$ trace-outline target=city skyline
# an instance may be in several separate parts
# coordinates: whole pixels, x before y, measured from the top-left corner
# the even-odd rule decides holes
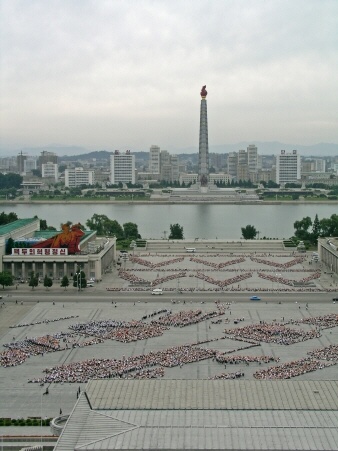
[[[288,3],[277,0],[266,2],[233,1],[155,2],[145,0],[120,2],[115,1],[99,3],[88,0],[72,2],[1,0],[2,23],[0,87],[1,91],[1,151],[13,152],[30,147],[77,146],[92,150],[147,150],[153,143],[173,153],[178,149],[198,147],[200,88],[204,83],[208,86],[209,147],[245,141],[255,144],[261,141],[278,141],[306,145],[338,142],[338,122],[337,118],[338,94],[336,88],[338,61],[338,3],[331,1],[300,0]]]

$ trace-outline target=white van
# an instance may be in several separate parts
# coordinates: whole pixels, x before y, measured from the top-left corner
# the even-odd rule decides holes
[[[153,289],[152,291],[152,295],[162,295],[163,293],[162,289]]]

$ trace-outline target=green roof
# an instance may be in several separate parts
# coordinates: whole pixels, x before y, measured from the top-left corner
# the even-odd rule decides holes
[[[46,240],[59,234],[62,233],[62,230],[56,231],[58,230],[43,230],[41,231],[35,231],[33,236],[36,238],[42,238]],[[89,230],[84,230],[84,234],[81,238],[81,242],[82,241],[87,238],[94,233],[93,231]]]
[[[3,235],[9,234],[18,229],[36,221],[37,221],[37,218],[27,218],[25,219],[19,219],[10,223],[0,226],[0,236]]]

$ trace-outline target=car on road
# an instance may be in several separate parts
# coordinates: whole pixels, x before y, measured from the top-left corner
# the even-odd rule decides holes
[[[250,300],[255,301],[259,301],[262,299],[258,296],[254,295],[250,297]]]

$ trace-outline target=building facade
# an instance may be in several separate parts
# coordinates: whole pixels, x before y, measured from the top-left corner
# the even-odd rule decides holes
[[[126,183],[130,183],[135,184],[135,155],[132,155],[128,149],[125,153],[121,153],[117,150],[110,157],[111,178],[110,180],[112,184]]]
[[[156,145],[152,145],[150,148],[149,155],[149,172],[154,173],[160,173],[160,153],[161,155],[160,147]]]
[[[43,163],[41,166],[41,170],[42,178],[50,178],[55,180],[56,182],[58,179],[58,165],[55,163],[49,162],[47,163]]]
[[[301,178],[301,164],[300,155],[298,155],[296,150],[293,150],[292,153],[286,153],[285,150],[282,150],[280,155],[277,155],[276,162],[276,183],[283,185],[287,183],[299,183]]]
[[[75,187],[79,187],[82,185],[94,185],[95,183],[95,175],[94,171],[90,170],[84,170],[84,168],[75,168],[71,169],[66,169],[65,172],[65,187],[69,187],[70,188]]]
[[[18,220],[0,227],[0,271],[9,271],[16,279],[27,280],[33,271],[41,279],[46,275],[56,280],[62,279],[65,275],[69,278],[73,277],[79,267],[85,272],[87,278],[94,278],[99,281],[105,272],[110,269],[113,263],[116,259],[116,238],[97,237],[95,231],[85,231],[79,245],[80,249],[78,253],[74,254],[69,254],[66,248],[56,248],[36,249],[31,247],[31,244],[50,238],[62,232],[50,231],[40,231],[40,220],[36,218],[27,218]],[[10,237],[15,242],[21,243],[12,249],[10,254],[6,248]]]

